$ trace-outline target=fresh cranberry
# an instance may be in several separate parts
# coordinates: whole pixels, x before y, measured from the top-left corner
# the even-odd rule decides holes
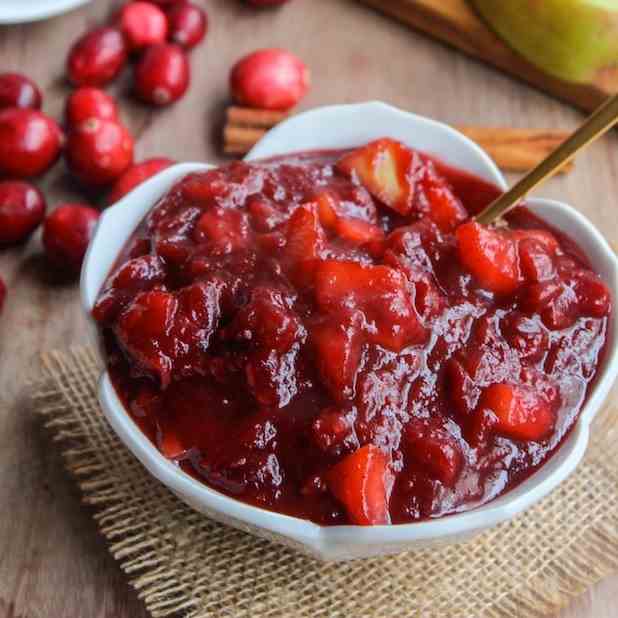
[[[6,296],[6,292],[7,292],[6,286],[2,278],[0,276],[0,312],[1,314],[3,308]]]
[[[22,181],[1,181],[0,186],[0,245],[18,243],[24,241],[43,220],[46,208],[46,203],[43,195],[37,188],[30,184]]]
[[[307,92],[310,82],[310,72],[304,63],[292,53],[281,49],[263,49],[248,55],[239,60],[232,69],[230,77],[230,86],[233,97],[239,104],[262,109],[277,110],[287,110],[295,106]]]
[[[118,178],[131,164],[133,160],[133,140],[127,129],[121,124],[114,121],[91,118],[83,123],[69,134],[66,151],[66,159],[69,168],[79,181],[88,186],[99,186],[109,184]]]
[[[108,203],[112,204],[118,201],[140,184],[146,180],[174,163],[173,160],[166,158],[151,158],[131,166],[115,181],[110,191],[108,199]]]
[[[67,60],[67,71],[69,79],[75,86],[102,86],[115,78],[126,63],[127,55],[127,47],[123,35],[118,29],[107,27],[101,27],[86,33],[76,41],[69,53]]]
[[[83,87],[74,91],[69,97],[66,104],[65,115],[67,124],[71,127],[75,127],[88,119],[93,118],[116,121],[118,120],[118,109],[115,99],[110,95],[100,89],[92,87]]]
[[[36,110],[25,108],[8,108],[0,111],[0,172],[11,176],[22,177],[36,176],[44,172],[55,163],[59,156],[63,139],[63,134],[58,124],[48,116]]]
[[[98,211],[87,205],[75,203],[66,203],[57,207],[45,220],[43,230],[43,243],[46,254],[57,267],[70,273],[78,272],[100,215]]]
[[[169,24],[169,37],[171,41],[187,49],[192,48],[202,40],[207,32],[208,24],[207,14],[201,8],[190,2],[174,4],[167,13]]]
[[[42,95],[40,90],[36,84],[26,76],[16,73],[5,73],[0,75],[0,108],[9,107],[15,107],[40,109],[42,104]]]
[[[150,45],[165,42],[169,25],[165,13],[151,2],[136,1],[125,4],[119,11],[116,22],[118,27],[124,35],[128,48],[132,51],[140,50]]]
[[[174,102],[184,95],[188,87],[190,79],[190,69],[187,57],[180,46],[172,44],[160,44],[148,48],[135,68],[134,80],[135,92],[141,100],[156,105],[166,105]]]

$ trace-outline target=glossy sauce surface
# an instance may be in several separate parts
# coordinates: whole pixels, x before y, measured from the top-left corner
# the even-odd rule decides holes
[[[611,305],[607,288],[589,268],[579,248],[521,207],[509,216],[510,230],[487,231],[465,221],[499,194],[498,188],[428,157],[382,143],[404,174],[366,176],[353,155],[339,152],[307,153],[252,164],[238,163],[184,178],[160,201],[136,230],[105,285],[94,311],[108,354],[108,365],[116,389],[140,427],[167,457],[211,487],[249,503],[326,524],[403,523],[475,508],[515,486],[546,461],[574,424],[601,359]]]

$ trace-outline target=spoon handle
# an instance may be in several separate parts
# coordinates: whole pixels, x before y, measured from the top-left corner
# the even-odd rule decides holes
[[[618,94],[613,96],[603,104],[568,138],[561,145],[510,189],[495,200],[476,217],[476,221],[482,224],[490,224],[513,207],[534,188],[557,172],[562,166],[570,161],[575,155],[580,150],[609,130],[618,120]]]

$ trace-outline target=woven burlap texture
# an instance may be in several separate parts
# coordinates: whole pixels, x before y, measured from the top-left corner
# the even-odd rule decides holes
[[[247,618],[361,618],[530,618],[547,616],[598,580],[618,570],[618,460],[616,414],[607,409],[596,424],[585,461],[568,481],[535,508],[467,543],[456,546],[412,552],[392,557],[336,564],[319,562],[284,548],[211,521],[187,507],[145,471],[116,437],[101,413],[96,398],[96,385],[100,370],[91,349],[78,349],[65,353],[52,353],[43,358],[45,378],[35,393],[35,403],[62,452],[67,468],[82,490],[84,502],[94,507],[94,516],[110,550],[154,617],[180,615],[195,618],[218,617]]]

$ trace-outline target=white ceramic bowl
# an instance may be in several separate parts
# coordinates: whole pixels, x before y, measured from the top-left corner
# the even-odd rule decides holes
[[[609,334],[607,353],[592,391],[577,423],[567,440],[542,468],[516,488],[488,504],[472,511],[423,522],[389,526],[360,527],[354,526],[322,527],[311,522],[257,508],[228,497],[202,484],[165,459],[137,427],[118,399],[107,372],[101,376],[99,396],[104,413],[119,437],[150,472],[190,506],[216,520],[293,547],[323,559],[341,560],[389,554],[429,545],[458,542],[510,518],[537,502],[560,484],[576,468],[586,449],[591,421],[600,408],[618,373],[618,344],[614,316]],[[248,155],[248,160],[304,150],[354,147],[382,136],[394,137],[415,148],[438,155],[441,159],[504,187],[504,178],[486,154],[472,142],[448,126],[377,103],[320,108],[294,117],[270,131]],[[103,214],[85,260],[82,273],[81,290],[84,309],[89,315],[97,296],[119,252],[137,225],[157,200],[178,180],[191,171],[207,169],[208,165],[187,163],[169,168],[140,186]],[[563,203],[533,198],[528,206],[575,239],[587,253],[593,265],[610,287],[614,298],[618,297],[618,264],[614,254],[599,232],[580,213]]]

